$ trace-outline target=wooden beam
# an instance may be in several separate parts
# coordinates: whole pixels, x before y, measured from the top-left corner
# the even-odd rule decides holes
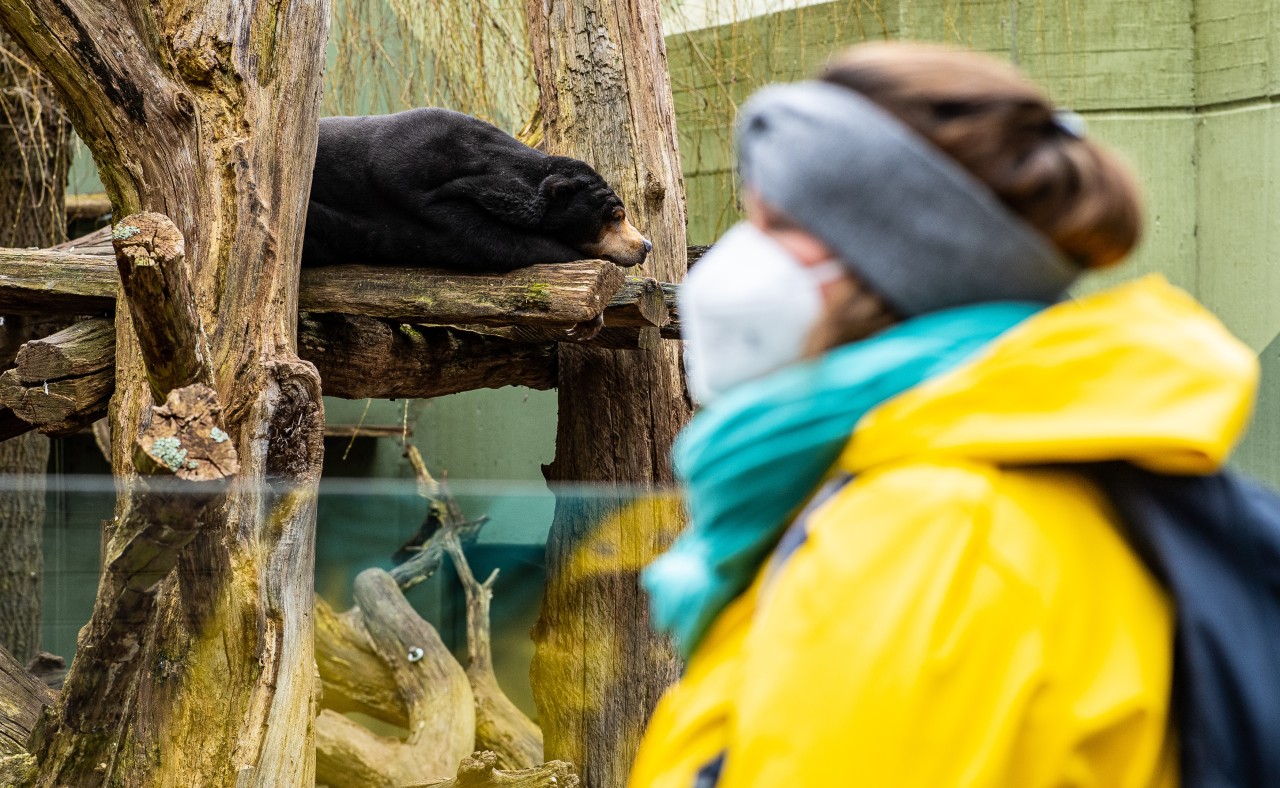
[[[85,375],[45,383],[23,384],[16,369],[10,369],[0,375],[0,404],[9,409],[19,418],[49,435],[76,431],[105,413],[108,400],[114,387],[114,375],[112,369],[104,369]]]
[[[679,285],[662,281],[660,285],[663,293],[664,301],[668,309],[669,319],[660,329],[661,336],[665,339],[680,339],[680,318],[678,310],[677,296]]]
[[[301,357],[317,365],[326,395],[348,398],[429,398],[467,390],[517,385],[543,390],[555,387],[557,353],[554,343],[531,344],[452,328],[414,326],[349,315],[303,315],[299,323],[299,350]],[[0,375],[0,403],[12,411],[0,411],[0,435],[12,436],[36,428],[60,434],[82,428],[103,413],[112,390],[114,333],[109,321],[97,319],[82,322],[52,336],[24,344],[18,354],[18,366]]]
[[[410,437],[414,434],[413,428],[398,424],[392,425],[346,424],[338,424],[326,423],[324,433],[325,438],[382,438],[391,437],[395,438]]]
[[[68,194],[65,198],[65,208],[66,218],[68,222],[80,220],[95,220],[111,214],[112,206],[108,195],[104,192],[83,194]]]
[[[113,260],[99,256],[48,250],[27,250],[0,248],[0,313],[35,314],[89,314],[105,312],[113,308],[116,290],[119,281]]]
[[[306,314],[299,321],[299,355],[317,366],[325,395],[351,399],[372,398],[428,398],[468,390],[516,385],[543,390],[555,387],[557,352],[554,343],[526,344],[458,329],[397,324],[366,317],[332,314]]]
[[[18,380],[26,384],[40,384],[46,381],[85,375],[103,370],[113,365],[115,353],[115,330],[111,321],[106,319],[91,319],[76,323],[50,336],[27,341],[18,350],[15,361]]]
[[[582,261],[575,263],[533,266],[502,275],[468,275],[429,269],[339,266],[303,270],[300,286],[300,309],[305,312],[353,314],[410,323],[446,325],[521,325],[551,327],[557,335],[576,323],[588,322],[603,312],[606,327],[662,327],[664,338],[679,334],[674,302],[677,285],[642,277],[625,277],[617,267],[605,261]],[[113,308],[119,277],[110,255],[109,237],[97,232],[53,250],[0,249],[0,313],[81,314],[103,313]],[[659,304],[653,287],[661,288],[664,306]]]
[[[560,264],[531,266],[500,275],[463,274],[438,270],[360,266],[336,266],[302,270],[300,285],[300,309],[310,312],[354,314],[402,321],[440,324],[541,325],[571,325],[592,320],[603,312],[610,299],[625,282],[625,274],[610,262],[595,260]]]
[[[661,284],[655,279],[644,277],[628,277],[623,285],[611,299],[604,312],[604,323],[606,327],[661,327],[669,321],[669,314]]]

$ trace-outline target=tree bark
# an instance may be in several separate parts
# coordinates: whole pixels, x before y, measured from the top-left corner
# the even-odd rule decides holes
[[[626,487],[647,488],[671,483],[670,445],[691,411],[683,386],[679,343],[661,343],[626,353],[563,343],[559,355],[559,418],[556,460],[544,470],[550,483],[599,483],[604,493],[589,499],[560,494],[547,547],[548,588],[534,636],[536,648],[531,674],[548,756],[576,763],[587,787],[611,788],[625,784],[642,730],[661,692],[677,675],[677,663],[668,645],[653,637],[634,568],[665,546],[680,518],[679,507],[663,503],[628,507]],[[686,271],[685,209],[670,83],[657,1],[529,0],[527,7],[548,152],[577,156],[591,163],[619,193],[634,222],[656,245],[640,275],[677,283]],[[615,571],[591,575],[575,557],[575,547],[595,529],[617,528]]]
[[[63,198],[69,158],[71,127],[54,96],[50,85],[0,30],[0,246],[50,246],[65,238]],[[10,411],[0,411],[0,475],[4,480],[0,495],[0,644],[23,663],[37,652],[40,639],[43,564],[41,542],[45,511],[45,478],[49,449],[48,438],[33,433]],[[9,367],[19,344],[58,324],[45,319],[21,320],[7,315],[0,324],[0,370]]]
[[[57,697],[55,692],[46,684],[33,676],[4,648],[0,646],[0,757],[18,755],[26,752],[29,738],[45,706],[52,704]]]
[[[165,214],[183,234],[197,324],[207,333],[211,390],[225,411],[225,434],[241,460],[239,481],[202,519],[191,543],[177,554],[175,570],[157,584],[152,607],[136,630],[137,652],[130,661],[147,668],[112,697],[85,695],[81,706],[64,703],[39,738],[40,783],[71,784],[262,786],[305,785],[314,781],[312,632],[315,490],[322,459],[323,414],[317,372],[295,356],[298,263],[315,147],[323,56],[330,9],[327,0],[258,0],[201,2],[124,0],[8,0],[0,6],[0,23],[41,68],[93,154],[117,218],[144,210]],[[156,358],[146,362],[129,309],[117,309],[115,393],[111,404],[113,468],[122,482],[116,516],[122,520],[149,495],[137,482],[133,447],[152,411]],[[67,677],[68,689],[104,670],[102,661],[81,653]],[[118,526],[109,535],[108,554],[117,554],[135,535]],[[119,712],[90,734],[108,704]],[[111,597],[100,594],[95,617]]]

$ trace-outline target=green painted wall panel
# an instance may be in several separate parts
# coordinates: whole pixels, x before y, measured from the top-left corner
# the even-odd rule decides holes
[[[1196,223],[1195,139],[1190,113],[1104,113],[1088,115],[1089,133],[1113,146],[1130,162],[1139,177],[1145,200],[1146,222],[1143,240],[1133,256],[1115,268],[1086,277],[1076,289],[1080,294],[1150,273],[1161,273],[1176,285],[1193,291],[1197,288]]]
[[[1254,0],[1200,0],[1196,5],[1195,41],[1197,92],[1197,103],[1202,106],[1254,98],[1274,93],[1280,77],[1280,61],[1275,57],[1280,41],[1280,14],[1274,2]]]
[[[1199,218],[1198,253],[1200,262],[1197,295],[1240,337],[1258,351],[1267,346],[1280,331],[1280,308],[1275,307],[1280,293],[1280,268],[1275,257],[1280,246],[1280,106],[1264,103],[1225,111],[1206,113],[1198,119],[1197,169],[1199,180],[1197,214]]]
[[[1152,2],[1148,0],[1110,0],[1106,1],[992,0],[938,3],[934,0],[898,0],[896,35],[903,38],[955,43],[1009,57],[1036,78],[1058,100],[1079,110],[1159,108],[1190,105],[1193,91],[1191,5],[1184,2]]]

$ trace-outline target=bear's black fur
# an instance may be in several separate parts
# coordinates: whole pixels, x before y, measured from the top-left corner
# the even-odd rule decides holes
[[[651,246],[627,221],[622,203],[612,189],[588,164],[572,158],[548,155],[524,145],[496,127],[465,114],[438,108],[422,108],[384,116],[323,118],[320,122],[319,140],[307,219],[302,265],[315,266],[343,263],[434,267],[458,270],[501,272],[533,264],[602,258],[627,266],[641,263]]]

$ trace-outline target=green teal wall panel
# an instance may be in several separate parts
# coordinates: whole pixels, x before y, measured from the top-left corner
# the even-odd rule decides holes
[[[1280,247],[1280,107],[1267,102],[1203,114],[1197,119],[1198,227],[1199,286],[1196,293],[1233,331],[1256,350],[1262,350],[1280,331],[1280,309],[1276,305],[1280,290],[1280,267],[1277,263],[1277,251]]]

